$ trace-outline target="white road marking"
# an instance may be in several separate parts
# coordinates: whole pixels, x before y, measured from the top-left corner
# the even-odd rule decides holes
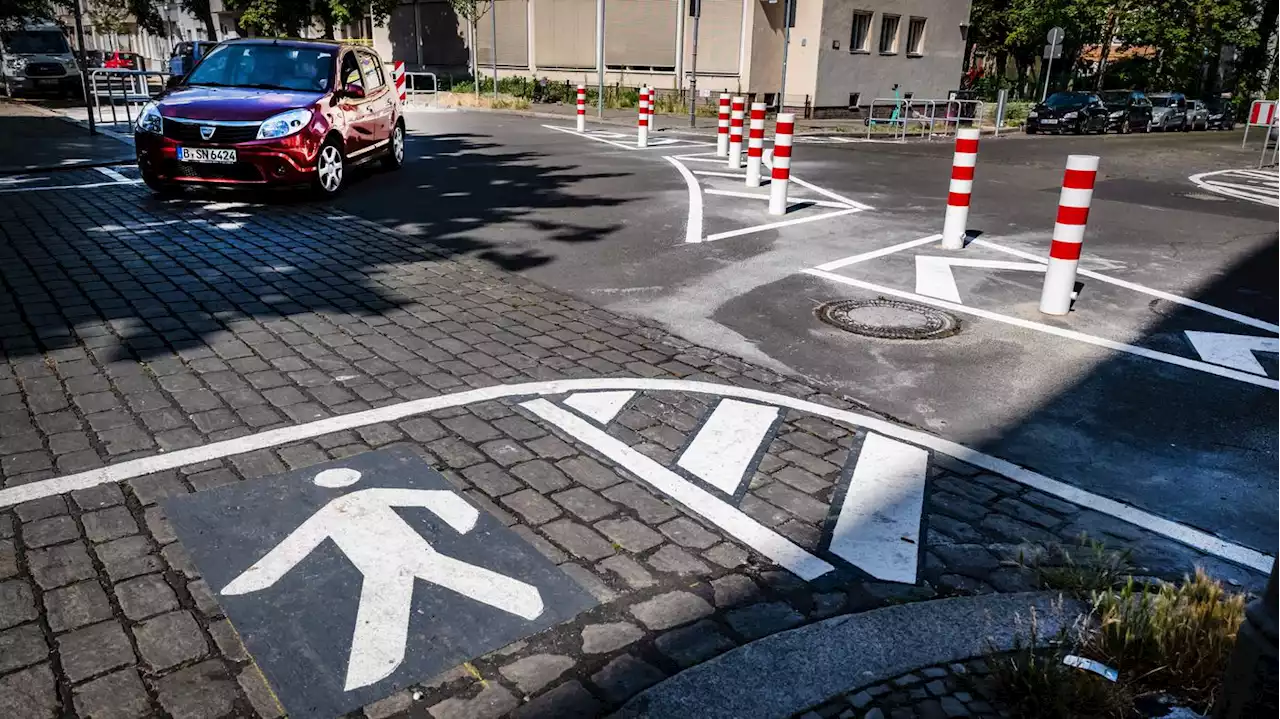
[[[789,196],[787,206],[792,207],[802,205],[842,209],[854,209],[843,203],[793,196]],[[770,199],[769,195],[740,191],[735,191],[712,189],[705,189],[703,194],[762,200],[766,201]]]
[[[845,210],[768,223],[710,235],[703,239],[707,242],[739,236],[797,224],[802,224],[860,212],[860,209],[847,209]]]
[[[709,171],[695,170],[691,172],[695,175],[700,176],[721,177],[739,180],[743,180],[745,176],[743,173]]]
[[[95,169],[100,173],[117,182],[128,182],[129,178],[126,177],[112,168],[106,167],[96,167]]]
[[[1109,349],[1122,352],[1275,390],[1280,389],[1280,382],[1212,364],[1078,332],[962,305],[855,279],[816,269],[807,269],[802,272],[836,282],[902,298],[922,302],[953,311],[964,313]]]
[[[820,265],[813,269],[825,271],[830,271],[854,264],[884,256],[908,249],[940,240],[942,234],[935,234],[926,237],[836,260]]]
[[[583,392],[574,394],[566,398],[563,403],[602,425],[608,424],[636,394],[632,391],[602,391],[600,392]]]
[[[916,582],[920,544],[919,532],[923,508],[925,483],[928,467],[928,454],[925,450],[870,432],[865,439],[836,522],[829,547],[831,552],[881,580],[911,583]]]
[[[991,260],[953,258],[940,256],[916,255],[916,293],[955,303],[963,304],[951,267],[957,266],[992,269],[1033,271],[1043,273],[1046,266],[1041,264]]]
[[[140,179],[131,180],[127,179],[123,181],[118,181],[69,185],[9,188],[0,189],[0,193],[12,193],[65,190],[87,189],[139,184],[143,181]]]
[[[702,235],[703,229],[703,203],[698,181],[684,164],[672,157],[668,156],[664,158],[677,169],[685,180],[689,196],[688,209],[686,225],[686,243],[699,243],[703,241]]]
[[[725,398],[720,402],[677,461],[677,466],[683,468],[729,495],[734,495],[744,479],[748,468],[778,415],[778,407],[753,404]]]
[[[713,143],[675,138],[664,138],[650,136],[647,147],[643,148],[609,139],[611,137],[624,138],[629,136],[621,133],[589,131],[581,133],[574,129],[559,127],[551,125],[542,125],[542,127],[589,139],[600,142],[629,151],[641,151],[651,149],[678,146],[685,147],[706,146],[713,145]]]
[[[693,155],[679,155],[674,157],[679,160],[686,161],[712,163],[724,165],[726,161],[722,158],[705,157]],[[743,177],[746,175],[735,175],[735,177]]]
[[[636,378],[565,379],[494,386],[409,401],[122,462],[87,471],[0,489],[0,508],[209,461],[312,439],[320,436],[480,402],[513,397],[558,395],[592,391],[622,391],[686,392],[739,399],[805,412],[931,449],[1035,489],[1122,520],[1207,553],[1267,573],[1271,568],[1273,557],[1205,532],[1053,479],[1004,460],[927,433],[903,427],[883,419],[757,389],[689,380]],[[849,279],[816,271],[806,271],[838,281]]]
[[[526,409],[604,455],[655,488],[806,581],[812,580],[834,569],[830,564],[806,551],[781,535],[766,527],[736,508],[681,477],[644,455],[574,415],[543,399],[535,399],[520,404]]]
[[[1217,194],[1275,207],[1280,207],[1280,184],[1272,185],[1271,182],[1280,182],[1275,175],[1255,170],[1222,170],[1191,175],[1188,179],[1200,188]],[[1234,183],[1230,182],[1230,178],[1263,180],[1269,183],[1265,186]]]
[[[1275,353],[1280,352],[1280,338],[1232,334],[1228,333],[1193,331],[1188,330],[1184,332],[1198,354],[1205,361],[1238,369],[1245,372],[1266,376],[1265,370],[1255,357],[1253,352],[1262,352]]]

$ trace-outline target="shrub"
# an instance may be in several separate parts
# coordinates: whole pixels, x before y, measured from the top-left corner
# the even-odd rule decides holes
[[[1043,546],[1030,546],[1020,549],[1015,564],[1032,572],[1039,587],[1046,589],[1056,589],[1087,597],[1089,592],[1113,588],[1118,585],[1131,568],[1129,558],[1131,553],[1108,550],[1105,544],[1082,534],[1079,538],[1079,547],[1072,549],[1059,544]]]

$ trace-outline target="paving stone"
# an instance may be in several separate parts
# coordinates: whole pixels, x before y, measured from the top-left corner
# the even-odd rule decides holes
[[[199,571],[192,560],[189,554],[181,544],[175,542],[162,548],[161,553],[167,565],[190,578],[200,577]]]
[[[630,508],[635,511],[639,520],[649,525],[656,525],[677,516],[678,511],[636,484],[628,482],[607,489],[602,493],[606,498]]]
[[[208,653],[208,644],[190,612],[183,610],[161,615],[142,622],[132,628],[140,656],[152,669],[161,671],[198,658]]]
[[[36,619],[38,615],[35,598],[31,585],[24,581],[13,580],[0,582],[0,630],[15,626],[24,622]]]
[[[622,481],[615,473],[592,458],[580,456],[559,461],[555,465],[576,482],[595,490],[604,490]]]
[[[154,681],[160,705],[175,719],[217,719],[231,712],[239,694],[235,683],[227,673],[223,663],[217,660],[209,660],[174,672]]]
[[[51,719],[58,715],[58,694],[52,672],[47,662],[18,671],[0,677],[0,715],[8,719]]]
[[[633,624],[624,622],[595,624],[584,627],[581,634],[583,652],[589,654],[609,653],[633,643],[642,637],[644,633],[642,629]]]
[[[570,563],[560,564],[560,569],[600,602],[607,604],[617,599],[618,595],[612,588],[599,577],[581,565]]]
[[[26,554],[31,573],[37,584],[46,591],[50,589],[93,577],[97,574],[82,541],[41,549],[32,550]]]
[[[494,439],[502,436],[500,432],[487,422],[468,413],[441,421],[442,425],[452,432],[468,442],[478,443]]]
[[[111,483],[72,492],[71,497],[78,507],[83,511],[90,511],[123,504],[124,500],[123,492],[117,484]]]
[[[734,630],[749,641],[787,629],[795,627],[804,622],[804,617],[785,602],[773,602],[753,605],[726,613],[725,619]]]
[[[56,637],[62,669],[72,682],[78,682],[106,671],[135,663],[136,658],[125,632],[117,621],[106,621]]]
[[[707,660],[734,647],[735,643],[724,635],[716,624],[709,620],[703,620],[687,627],[674,630],[658,637],[655,641],[655,645],[662,654],[683,669]]]
[[[85,683],[73,689],[73,700],[77,713],[86,719],[141,719],[152,714],[149,697],[135,669],[128,668]]]
[[[14,541],[9,539],[0,540],[0,579],[4,579],[18,575],[17,553]]]
[[[720,540],[718,536],[708,531],[692,520],[686,517],[679,517],[659,526],[659,531],[681,546],[700,549],[707,549]]]
[[[604,520],[594,524],[595,528],[604,534],[616,545],[630,552],[641,553],[662,543],[661,535],[641,523],[629,518]]]
[[[551,540],[575,556],[590,561],[598,560],[615,553],[610,543],[589,528],[570,520],[562,519],[545,525],[542,529]]]
[[[557,679],[575,664],[574,660],[569,656],[550,654],[537,654],[517,660],[500,668],[499,672],[506,678],[514,683],[524,694],[534,694]]]
[[[671,591],[631,606],[629,612],[648,628],[652,630],[666,629],[689,623],[714,613],[712,606],[699,596],[685,591]]]
[[[137,533],[139,528],[132,515],[126,507],[113,507],[107,509],[86,513],[81,516],[81,520],[84,526],[86,536],[95,544]]]
[[[184,495],[189,492],[173,472],[163,472],[130,479],[127,483],[131,491],[141,504],[146,505],[154,504],[167,497]]]
[[[234,661],[242,661],[247,660],[249,656],[238,634],[228,619],[220,619],[209,623],[208,630],[222,655]]]
[[[257,666],[251,664],[240,671],[236,678],[237,683],[248,699],[250,704],[261,719],[277,719],[284,716],[285,712]],[[408,696],[409,692],[401,692],[394,696],[403,695]],[[378,719],[373,715],[369,715],[370,719]]]
[[[601,561],[597,566],[599,569],[613,573],[621,579],[632,589],[642,589],[652,586],[655,582],[650,572],[633,559],[625,555],[615,555]]]
[[[178,608],[177,596],[161,574],[148,574],[121,582],[115,585],[113,591],[126,617],[135,621]]]
[[[517,707],[520,703],[511,693],[496,683],[491,683],[472,699],[450,698],[431,706],[427,711],[435,719],[498,719]]]
[[[682,575],[703,575],[710,574],[711,570],[709,566],[683,549],[669,544],[659,549],[647,558],[647,563],[657,571]]]
[[[525,445],[538,456],[547,459],[556,460],[572,456],[577,453],[575,449],[555,436],[548,435],[527,441]]]
[[[462,476],[469,482],[489,496],[495,498],[510,494],[522,488],[521,484],[509,476],[503,469],[492,463],[486,463],[468,467],[461,472]]]
[[[38,548],[70,541],[79,537],[79,528],[72,517],[64,515],[47,518],[28,523],[23,525],[23,540],[28,547]]]
[[[89,580],[53,590],[45,593],[43,598],[50,628],[56,633],[60,633],[105,620],[112,616],[113,610],[105,592],[96,580]]]
[[[808,522],[819,523],[825,520],[827,512],[827,505],[803,493],[777,482],[774,482],[754,491],[761,498],[774,506],[779,507]]]
[[[813,607],[809,613],[811,619],[823,619],[837,615],[846,607],[847,597],[845,593],[841,591],[815,593],[812,595]]]
[[[164,565],[160,557],[152,553],[152,545],[144,535],[134,535],[98,545],[93,549],[113,582],[118,582],[127,578],[162,570]]]
[[[1016,543],[1027,542],[1046,544],[1056,543],[1059,539],[1053,534],[1042,529],[999,514],[993,514],[983,519],[978,526],[992,536],[999,540]]]
[[[49,647],[38,624],[28,623],[0,632],[0,674],[43,661],[48,657]]]
[[[595,719],[603,714],[605,706],[584,688],[580,682],[574,680],[561,685],[545,693],[516,710],[511,716],[515,719]]]
[[[612,703],[620,703],[643,690],[665,679],[665,675],[659,670],[642,660],[630,655],[623,655],[613,660],[591,676],[591,682],[595,685],[606,700]]]
[[[1045,528],[1051,528],[1063,522],[1058,516],[1040,510],[1020,500],[1009,498],[1005,498],[998,501],[993,505],[993,509],[1022,522]]]
[[[22,503],[16,506],[15,510],[21,522],[26,523],[68,513],[68,508],[65,499],[61,496],[51,496]]]
[[[930,551],[936,554],[942,560],[949,571],[974,577],[983,578],[990,572],[1000,566],[1000,560],[984,546],[975,544],[954,544],[930,547]]]
[[[504,438],[482,443],[479,448],[484,454],[503,467],[510,467],[519,463],[534,459],[534,455],[513,439]]]
[[[929,509],[933,512],[941,513],[966,522],[974,522],[984,517],[989,511],[986,507],[959,495],[944,491],[934,491],[929,494],[927,500]]]
[[[205,580],[201,579],[188,582],[187,591],[191,596],[197,610],[206,616],[211,617],[222,616],[223,612],[217,601]]]
[[[746,550],[726,541],[702,553],[704,557],[724,568],[733,569],[741,566],[747,563],[749,556]]]
[[[762,597],[759,587],[747,576],[731,574],[711,581],[711,585],[714,593],[714,603],[717,608],[722,608],[742,605],[759,601]]]
[[[570,512],[586,522],[591,523],[616,512],[618,507],[591,490],[584,487],[575,487],[552,495],[552,499]]]
[[[528,527],[518,524],[511,529],[555,564],[561,564],[569,559],[568,555],[564,552]]]
[[[503,497],[499,501],[505,506],[517,514],[527,523],[536,526],[552,520],[561,515],[560,508],[532,489],[525,489]]]

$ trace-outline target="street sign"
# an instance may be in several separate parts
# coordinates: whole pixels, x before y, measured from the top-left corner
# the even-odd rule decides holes
[[[478,509],[411,450],[389,448],[261,480],[243,482],[167,501],[164,509],[177,534],[291,717],[331,719],[471,659],[572,618],[596,602],[578,584],[492,515]]]
[[[1044,48],[1042,57],[1046,59],[1060,59],[1062,56],[1062,45],[1046,45]]]
[[[1057,25],[1049,30],[1046,36],[1047,42],[1051,45],[1060,45],[1065,37],[1065,30]]]

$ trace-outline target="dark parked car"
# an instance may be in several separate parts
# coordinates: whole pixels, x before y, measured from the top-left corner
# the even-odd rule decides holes
[[[1152,120],[1152,106],[1143,93],[1131,90],[1110,90],[1100,93],[1100,97],[1108,112],[1107,129],[1126,134],[1133,131],[1150,132]]]
[[[1092,93],[1078,92],[1058,92],[1049,96],[1046,101],[1036,105],[1029,113],[1026,123],[1026,133],[1033,134],[1040,132],[1073,132],[1079,134],[1090,132],[1102,133],[1107,130],[1108,112],[1106,107],[1098,96]]]
[[[398,168],[404,161],[404,122],[398,97],[378,55],[370,48],[337,42],[254,38],[225,41],[212,49],[188,74],[141,110],[134,132],[137,155],[143,181],[156,192],[166,192],[181,184],[228,185],[310,185],[323,196],[336,195],[344,186],[351,165],[377,159],[389,168]]]
[[[1189,102],[1182,93],[1159,93],[1147,95],[1153,106],[1153,129],[1186,131],[1190,129],[1189,124],[1188,112]]]
[[[1208,129],[1214,129],[1233,130],[1235,122],[1235,108],[1231,98],[1218,98],[1210,98],[1205,101],[1208,111]]]

